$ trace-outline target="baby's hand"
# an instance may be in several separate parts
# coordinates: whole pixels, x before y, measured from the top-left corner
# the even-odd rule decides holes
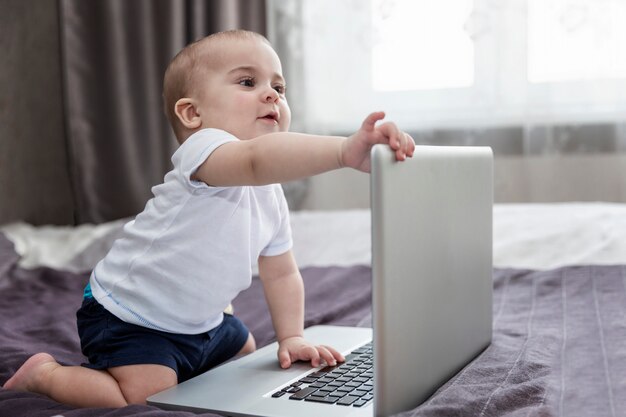
[[[315,346],[310,343],[301,337],[290,337],[283,340],[279,343],[278,358],[281,367],[285,369],[290,367],[293,362],[300,361],[310,361],[313,367],[320,366],[322,359],[329,365],[334,366],[338,362],[346,361],[343,355],[330,346],[325,346],[321,345]]]
[[[411,136],[402,131],[392,122],[387,122],[376,127],[376,122],[383,119],[385,116],[384,112],[374,112],[369,115],[362,124],[361,128],[354,134],[345,140],[342,146],[341,162],[343,166],[354,168],[364,172],[370,172],[370,151],[373,145],[380,143],[389,145],[391,149],[395,151],[397,161],[405,160],[407,156],[412,158],[415,147],[415,143]]]

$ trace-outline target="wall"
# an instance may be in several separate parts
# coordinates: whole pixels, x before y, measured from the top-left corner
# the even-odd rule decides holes
[[[73,224],[73,205],[69,179],[62,111],[63,107],[61,81],[58,13],[56,0],[0,0],[0,50],[2,54],[2,64],[0,68],[0,224],[21,220],[37,224],[53,223],[58,224]]]

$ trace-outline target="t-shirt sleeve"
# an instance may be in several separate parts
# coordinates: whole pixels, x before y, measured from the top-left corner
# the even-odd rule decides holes
[[[261,251],[261,256],[274,256],[282,254],[286,252],[292,248],[293,244],[288,205],[282,188],[280,185],[276,184],[276,196],[279,209],[279,220],[274,237],[270,243]]]
[[[179,148],[172,157],[172,161],[177,172],[186,187],[193,189],[206,189],[210,187],[202,181],[194,180],[191,177],[213,152],[220,146],[229,142],[237,141],[239,139],[224,131],[216,129],[204,129],[190,136]]]

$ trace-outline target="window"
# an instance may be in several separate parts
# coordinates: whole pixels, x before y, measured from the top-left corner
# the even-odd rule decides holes
[[[472,0],[404,1],[391,3],[387,0],[372,0],[372,87],[374,91],[404,91],[461,88],[471,87],[474,81],[474,45],[463,26],[472,9]]]
[[[553,83],[584,80],[617,79],[626,77],[626,1],[562,1],[529,0],[528,5],[528,80],[533,83]]]
[[[341,132],[353,130],[369,111],[381,109],[407,129],[454,127],[506,126],[533,123],[605,122],[625,119],[626,108],[626,0],[425,0],[320,0],[312,1],[270,1],[277,30],[274,36],[283,47],[279,52],[290,72],[287,76],[289,84],[295,77],[297,88],[304,90],[290,98],[292,107],[302,109],[295,113],[309,132]]]

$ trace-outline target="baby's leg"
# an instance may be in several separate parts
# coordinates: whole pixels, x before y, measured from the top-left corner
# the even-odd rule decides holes
[[[38,353],[27,360],[9,380],[5,383],[4,388],[38,393],[46,395],[59,402],[80,407],[96,406],[105,407],[120,407],[127,404],[117,382],[108,372],[95,370],[78,366],[61,366],[51,355],[44,353]]]
[[[246,342],[242,348],[237,354],[237,356],[241,356],[254,352],[256,349],[256,343],[255,339],[252,334],[253,333],[248,333],[248,338]]]
[[[146,404],[146,399],[150,396],[164,390],[177,384],[178,380],[176,372],[171,368],[163,365],[151,364],[140,364],[136,365],[129,365],[110,368],[107,370],[116,380],[128,404]]]
[[[3,388],[34,392],[46,395],[59,402],[80,407],[121,407],[132,403],[145,404],[147,397],[151,395],[176,384],[177,378],[175,371],[168,367],[160,365],[131,365],[112,368],[107,371],[101,371],[79,366],[63,366],[56,362],[53,357],[45,353],[40,353],[33,356],[24,363],[12,378],[7,381]]]

